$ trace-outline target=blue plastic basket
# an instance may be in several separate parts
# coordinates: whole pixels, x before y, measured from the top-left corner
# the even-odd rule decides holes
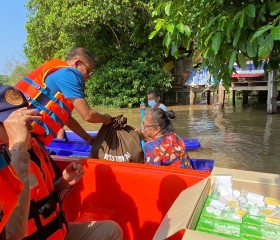
[[[61,156],[89,156],[90,150],[91,150],[91,146],[81,138],[77,135],[71,131],[66,131],[67,139],[53,139],[51,142],[47,147],[48,151],[52,153]],[[196,138],[192,139],[184,138],[183,140],[185,144],[187,152],[189,150],[196,149],[200,148],[200,143],[198,139]],[[97,135],[97,131],[88,131],[89,135],[95,136]]]
[[[200,148],[201,146],[199,141],[198,138],[193,138],[191,139],[187,138],[183,138],[183,141],[185,145],[185,149],[187,150],[191,150]]]
[[[206,159],[190,159],[191,164],[194,170],[204,171],[208,172],[212,172],[212,171],[214,167],[214,160]]]

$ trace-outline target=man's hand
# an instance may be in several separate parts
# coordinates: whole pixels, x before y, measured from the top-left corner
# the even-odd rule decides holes
[[[30,149],[30,142],[32,127],[30,123],[30,121],[35,120],[33,119],[39,118],[37,115],[36,111],[33,109],[29,109],[25,107],[17,110],[11,113],[9,117],[3,122],[5,128],[9,139],[9,146],[10,150],[21,150],[26,151],[29,147]]]
[[[75,184],[83,177],[85,173],[82,167],[82,164],[76,163],[71,163],[65,168],[62,174],[61,181],[64,186],[64,187],[69,188],[73,186]]]
[[[143,102],[143,105],[141,102],[140,107],[140,109],[145,109],[146,107],[146,106]]]
[[[112,120],[112,117],[108,114],[104,114],[104,119],[103,124],[106,125],[110,124]]]

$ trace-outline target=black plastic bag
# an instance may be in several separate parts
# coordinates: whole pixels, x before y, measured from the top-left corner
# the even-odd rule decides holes
[[[123,162],[129,162],[144,163],[144,155],[141,146],[138,132],[134,131],[134,128],[128,125],[127,124],[127,118],[123,117],[123,115],[119,115],[121,116],[114,117],[111,123],[107,126],[103,125],[98,132],[97,136],[94,140],[91,150],[90,157],[92,158],[103,159],[112,161]]]

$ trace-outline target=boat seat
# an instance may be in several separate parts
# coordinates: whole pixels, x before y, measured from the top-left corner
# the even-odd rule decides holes
[[[113,220],[113,217],[115,213],[115,211],[113,210],[102,208],[95,207],[92,207],[88,208],[80,214],[80,216],[74,221],[77,222],[85,222],[96,221],[109,220]]]

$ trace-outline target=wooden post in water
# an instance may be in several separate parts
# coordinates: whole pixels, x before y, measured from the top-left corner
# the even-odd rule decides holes
[[[196,93],[193,87],[190,87],[190,105],[194,105],[196,101]]]
[[[225,96],[225,89],[223,85],[221,84],[220,83],[218,90],[219,93],[218,94],[219,97],[218,98],[219,108],[224,108]]]
[[[207,97],[207,105],[210,105],[211,93],[211,91],[209,90],[206,91]]]
[[[277,92],[276,75],[276,71],[270,71],[268,74],[268,86],[267,103],[267,113],[269,114],[276,113],[277,111],[277,104],[276,100],[277,96]]]
[[[243,105],[249,104],[248,103],[248,101],[249,91],[245,90],[241,91],[243,92],[242,96],[243,94]]]
[[[235,106],[236,102],[235,104],[236,96],[236,90],[232,90],[232,105]]]

